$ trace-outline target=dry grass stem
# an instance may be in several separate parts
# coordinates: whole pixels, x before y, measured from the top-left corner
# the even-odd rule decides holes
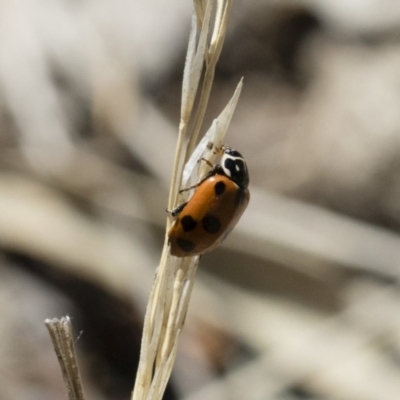
[[[60,319],[61,320],[55,318],[51,320],[49,319],[45,320],[45,324],[51,337],[54,347],[62,372],[63,377],[67,392],[67,396],[69,400],[84,400],[83,390],[73,342],[72,326],[70,318],[68,316]]]
[[[202,155],[212,160],[212,148],[220,145],[226,132],[241,91],[242,82],[240,82],[232,98],[221,114],[213,123],[210,129],[196,149],[193,156],[188,160],[196,145],[206,109],[214,77],[215,66],[220,54],[225,36],[229,13],[232,4],[232,0],[220,0],[215,7],[213,1],[194,0],[195,12],[193,16],[183,77],[181,115],[178,140],[173,169],[168,206],[170,210],[183,201],[188,194],[180,195],[179,190],[189,178],[198,180],[208,172],[204,166],[197,168],[197,161]],[[164,247],[147,308],[144,325],[141,354],[132,400],[161,400],[173,367],[177,350],[178,338],[183,326],[194,282],[196,270],[199,260],[199,256],[180,258],[170,256],[167,234],[173,221],[168,217]],[[203,79],[203,86],[198,99],[196,98],[201,79]],[[214,20],[212,32],[210,40],[210,20]],[[203,64],[207,67],[203,75]],[[214,11],[215,17],[211,18]]]

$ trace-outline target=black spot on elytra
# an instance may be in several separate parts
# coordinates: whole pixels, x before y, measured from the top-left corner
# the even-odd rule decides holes
[[[242,203],[245,197],[245,190],[244,190],[240,188],[239,189],[236,193],[235,200],[235,205],[238,206]]]
[[[183,217],[180,222],[184,231],[187,232],[189,232],[195,229],[197,225],[197,222],[189,215],[187,215]]]
[[[206,215],[202,220],[202,225],[205,231],[210,234],[214,234],[218,232],[221,228],[221,224],[220,220],[216,217],[212,215]]]
[[[215,193],[217,196],[223,194],[225,190],[226,186],[224,182],[222,181],[220,181],[215,184],[214,189]]]
[[[194,243],[191,241],[185,239],[179,238],[176,240],[178,247],[185,252],[189,253],[190,252],[195,248],[195,243]]]

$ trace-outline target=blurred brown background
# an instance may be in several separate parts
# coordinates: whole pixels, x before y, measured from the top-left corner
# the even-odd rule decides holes
[[[245,155],[250,170],[252,198],[248,210],[226,243],[202,259],[174,373],[165,399],[264,400],[400,400],[400,114],[400,3],[387,1],[235,1],[207,118],[208,125],[228,101],[239,79],[244,76],[244,89],[226,141]],[[181,80],[192,9],[191,1],[78,1],[1,0],[0,13],[0,399],[65,399],[59,367],[42,320],[67,314],[73,319],[87,399],[129,399],[136,370],[144,311],[163,241],[167,195],[179,120]]]

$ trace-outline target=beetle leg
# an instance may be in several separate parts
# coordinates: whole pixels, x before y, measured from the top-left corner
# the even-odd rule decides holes
[[[215,147],[213,151],[213,152],[215,155],[220,154],[223,152],[226,146],[224,145],[220,145],[219,147]]]
[[[216,174],[221,171],[221,166],[219,165],[214,165],[212,169],[209,171],[205,177],[195,184],[186,188],[181,189],[179,192],[181,194],[186,191],[188,191],[195,188],[199,186],[205,181],[212,176]]]
[[[171,210],[166,209],[166,212],[172,216],[173,217],[175,217],[180,214],[187,204],[189,202],[184,202],[173,209]]]
[[[198,162],[204,161],[208,165],[212,168],[213,168],[213,164],[208,160],[203,157],[199,159]]]

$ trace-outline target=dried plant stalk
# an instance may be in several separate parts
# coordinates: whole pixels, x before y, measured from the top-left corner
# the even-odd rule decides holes
[[[84,400],[83,390],[74,347],[71,321],[69,317],[67,316],[60,319],[46,319],[45,324],[48,330],[53,343],[54,347],[61,369],[67,393],[67,398],[70,400]]]
[[[214,0],[194,0],[194,11],[183,77],[181,115],[178,138],[168,204],[169,209],[174,208],[188,194],[180,195],[179,190],[186,182],[189,176],[195,175],[196,181],[206,174],[204,166],[197,169],[197,174],[193,172],[201,155],[212,161],[215,156],[210,149],[220,145],[226,132],[241,91],[242,82],[240,82],[231,100],[220,115],[214,122],[196,149],[192,158],[187,162],[196,144],[208,102],[214,77],[215,66],[221,51],[225,36],[232,0],[218,0],[215,5]],[[173,222],[168,217],[165,241],[160,263],[150,296],[145,318],[140,359],[132,400],[156,400],[161,399],[171,373],[176,355],[178,338],[183,326],[199,260],[199,256],[179,258],[170,255],[167,234]],[[201,78],[204,78],[196,112],[194,106]],[[211,20],[214,21],[211,35],[210,30]],[[206,69],[203,75],[203,65]]]

